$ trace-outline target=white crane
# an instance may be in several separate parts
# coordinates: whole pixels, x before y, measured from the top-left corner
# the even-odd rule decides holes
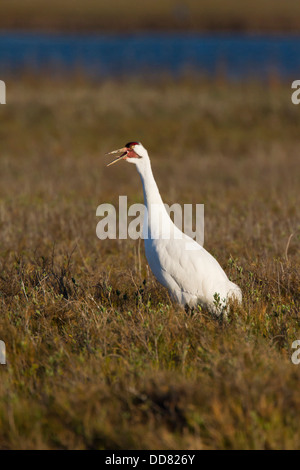
[[[140,142],[130,142],[122,148],[108,153],[110,154],[121,153],[117,158],[107,165],[108,166],[122,160],[135,164],[142,180],[145,209],[145,214],[143,230],[146,257],[152,272],[160,283],[168,289],[173,300],[182,305],[192,307],[198,304],[219,315],[222,311],[226,313],[229,299],[235,299],[240,303],[242,299],[241,290],[237,285],[230,281],[216,259],[193,239],[179,230],[171,219],[164,205],[152,172],[149,154]]]

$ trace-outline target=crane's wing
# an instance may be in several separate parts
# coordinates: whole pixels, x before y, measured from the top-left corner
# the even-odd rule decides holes
[[[186,235],[184,233],[181,239],[171,239],[145,240],[145,248],[147,259],[151,269],[158,280],[172,292],[178,299],[180,294],[186,294],[192,298],[197,298],[205,300],[205,302],[214,302],[214,294],[219,294],[222,298],[226,298],[231,284],[235,285],[230,282],[225,273],[215,258],[196,242]]]

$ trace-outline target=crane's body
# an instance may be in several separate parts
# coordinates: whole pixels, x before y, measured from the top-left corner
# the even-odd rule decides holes
[[[121,156],[114,160],[111,164],[123,159],[136,165],[142,181],[145,207],[145,215],[143,231],[146,257],[152,272],[159,282],[168,289],[172,299],[182,305],[194,306],[198,304],[218,314],[226,310],[229,299],[235,299],[241,303],[242,297],[240,288],[230,280],[215,258],[194,240],[179,230],[171,219],[164,205],[152,172],[148,151],[140,143],[131,142],[122,149],[110,153],[121,152]]]

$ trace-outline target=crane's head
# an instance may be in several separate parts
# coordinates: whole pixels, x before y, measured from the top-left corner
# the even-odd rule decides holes
[[[125,147],[113,151],[108,153],[107,155],[119,153],[122,153],[118,157],[107,165],[108,166],[109,166],[119,161],[124,160],[125,160],[130,163],[134,163],[138,165],[145,159],[149,159],[147,151],[140,142],[130,142],[125,145]]]

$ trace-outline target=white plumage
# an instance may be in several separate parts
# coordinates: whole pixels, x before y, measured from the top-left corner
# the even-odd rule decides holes
[[[192,307],[198,304],[217,314],[226,311],[229,299],[235,299],[240,303],[242,299],[242,294],[240,289],[237,285],[230,281],[216,259],[193,239],[179,230],[171,219],[164,205],[152,172],[149,155],[146,149],[138,142],[130,142],[123,148],[109,153],[122,153],[110,165],[122,159],[135,164],[142,180],[144,199],[144,203],[146,207],[143,231],[144,235],[145,251],[148,263],[153,273],[159,282],[168,289],[172,298],[180,304]]]

